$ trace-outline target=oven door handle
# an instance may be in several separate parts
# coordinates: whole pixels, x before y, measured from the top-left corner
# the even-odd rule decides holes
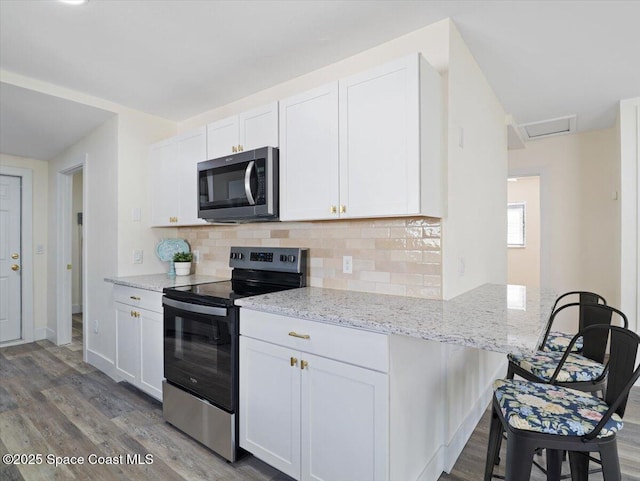
[[[255,165],[255,161],[251,160],[247,166],[245,173],[244,179],[244,183],[245,193],[247,198],[250,205],[255,205],[256,203],[251,190],[251,185],[250,181],[251,179],[251,175]]]
[[[189,312],[208,315],[212,315],[222,317],[227,317],[227,308],[221,307],[207,306],[178,301],[164,297],[163,300],[163,305],[169,306],[178,309]]]

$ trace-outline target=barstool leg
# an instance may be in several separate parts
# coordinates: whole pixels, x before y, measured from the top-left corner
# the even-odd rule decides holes
[[[603,477],[604,481],[621,481],[621,474],[617,446],[617,442],[614,440],[613,442],[607,443],[600,446],[600,452],[602,465]]]
[[[572,481],[588,481],[589,462],[588,453],[572,452],[571,450],[569,453],[569,458],[571,473],[571,477]]]
[[[501,421],[493,406],[492,405],[491,415],[489,439],[486,459],[484,481],[491,481],[495,462],[499,455],[499,451],[501,443],[502,432],[503,430]]]
[[[562,462],[563,455],[563,451],[558,450],[546,449],[547,461],[547,480],[552,481],[559,480],[561,476]]]
[[[509,435],[507,446],[507,455],[505,479],[511,481],[529,481],[533,462],[533,458],[535,450],[535,445],[530,441],[517,435]]]

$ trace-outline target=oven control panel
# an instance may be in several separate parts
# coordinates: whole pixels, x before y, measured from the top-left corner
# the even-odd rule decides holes
[[[250,247],[231,247],[229,259],[229,266],[233,268],[275,271],[299,273],[306,268],[307,256],[308,250],[299,248]]]

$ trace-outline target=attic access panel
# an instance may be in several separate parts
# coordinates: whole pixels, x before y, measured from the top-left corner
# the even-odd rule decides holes
[[[575,133],[576,129],[576,115],[574,115],[523,124],[518,125],[524,139],[527,140],[532,140],[571,133]]]

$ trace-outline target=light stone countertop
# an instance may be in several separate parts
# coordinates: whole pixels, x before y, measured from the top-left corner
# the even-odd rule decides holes
[[[157,274],[136,276],[106,278],[103,280],[116,284],[131,287],[161,292],[164,288],[185,286],[213,282],[225,281],[229,279],[227,278],[199,275],[179,276],[170,277],[165,273],[161,274]]]
[[[552,289],[526,288],[526,301],[518,308],[508,308],[507,298],[514,299],[509,304],[518,304],[521,286],[486,284],[447,301],[425,299],[311,287],[284,291],[236,300],[236,304],[244,308],[388,334],[397,334],[497,352],[510,352],[515,350],[534,349],[540,340],[556,296]]]

